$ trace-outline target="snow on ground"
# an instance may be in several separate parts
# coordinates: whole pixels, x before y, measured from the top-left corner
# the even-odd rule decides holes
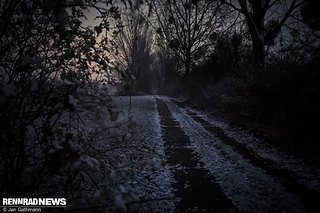
[[[311,189],[315,189],[320,194],[320,170],[311,165],[309,165],[301,160],[294,157],[278,150],[264,142],[263,142],[248,132],[246,131],[230,125],[218,119],[203,112],[202,112],[189,108],[186,109],[190,111],[195,113],[203,119],[208,122],[213,126],[220,128],[227,136],[244,145],[248,148],[252,150],[259,156],[263,158],[271,160],[276,163],[279,168],[285,169],[293,172],[296,176],[300,183]]]
[[[196,122],[188,115],[170,101],[167,101],[168,107],[174,117],[179,123],[181,127],[190,140],[196,151],[198,152],[206,166],[210,171],[222,188],[224,192],[232,201],[237,208],[242,212],[304,212],[306,211],[301,204],[301,200],[296,195],[286,192],[285,188],[276,180],[265,173],[263,170],[252,165],[239,154],[233,151],[231,147],[227,145],[210,133],[206,131],[203,127]]]
[[[160,120],[154,96],[110,97],[108,89],[94,87],[78,89],[75,95],[68,97],[68,103],[76,111],[63,113],[57,132],[57,140],[53,141],[52,148],[52,153],[59,152],[66,148],[63,144],[65,135],[72,134],[67,148],[76,153],[75,160],[65,161],[60,173],[55,177],[44,181],[53,187],[48,188],[58,190],[56,186],[64,186],[67,182],[67,175],[76,172],[80,172],[79,178],[75,179],[84,190],[77,191],[81,199],[71,205],[71,210],[87,207],[104,206],[107,212],[121,211],[142,212],[175,212],[173,186],[174,180],[171,170],[165,163],[164,143],[160,125]],[[169,109],[191,142],[192,147],[198,152],[206,166],[227,195],[241,212],[278,212],[285,210],[281,212],[304,212],[300,199],[295,195],[287,192],[281,184],[275,179],[266,174],[264,170],[254,166],[222,141],[207,131],[190,117],[185,109],[179,108],[166,97],[159,97],[166,101]],[[263,157],[270,159],[296,172],[301,177],[305,177],[304,182],[319,189],[318,170],[313,170],[309,167],[302,168],[303,164],[291,157],[265,146],[249,134],[200,113],[196,112],[213,125],[219,127],[230,137],[247,146]],[[31,128],[27,135],[31,139],[34,134]],[[65,193],[61,187],[61,193]]]
[[[115,98],[118,108],[122,110],[120,114],[125,117],[128,117],[132,121],[130,125],[133,130],[130,141],[130,143],[134,148],[130,149],[125,155],[136,158],[135,163],[138,165],[131,165],[138,167],[132,171],[134,171],[132,179],[124,184],[124,187],[129,188],[132,194],[135,196],[136,200],[128,205],[131,211],[135,211],[140,212],[144,210],[148,212],[152,211],[161,212],[174,212],[174,207],[172,187],[173,177],[169,168],[165,166],[164,157],[164,144],[162,138],[160,126],[160,119],[153,96],[133,96],[131,99],[131,106],[130,103],[130,97],[119,97]]]
[[[55,196],[66,197],[68,202],[68,210],[75,211],[89,209],[85,212],[95,212],[99,210],[107,212],[174,212],[174,197],[172,191],[172,175],[169,167],[165,166],[164,145],[161,134],[160,119],[153,96],[119,97],[110,97],[108,89],[94,85],[83,88],[78,88],[74,95],[68,95],[68,103],[73,110],[64,112],[58,121],[57,130],[57,135],[52,142],[50,154],[60,153],[66,149],[75,155],[71,160],[62,159],[63,163],[53,176],[44,177],[42,187],[37,193],[55,194]],[[32,128],[26,136],[32,137]],[[70,135],[69,140],[64,140],[65,135]],[[72,184],[67,182],[72,179]]]

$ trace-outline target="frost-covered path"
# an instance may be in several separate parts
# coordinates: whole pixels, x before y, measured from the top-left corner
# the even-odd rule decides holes
[[[194,150],[188,138],[180,127],[178,122],[174,120],[165,102],[160,99],[157,99],[158,110],[161,118],[161,125],[163,136],[165,142],[167,162],[172,168],[175,180],[175,196],[179,199],[176,199],[176,212],[195,211],[224,212],[235,212],[234,207],[230,200],[223,194],[219,185],[210,174],[203,164],[200,160],[198,155]]]
[[[151,149],[155,155],[152,159],[149,154],[143,157],[151,158],[151,167],[136,174],[140,181],[131,184],[134,194],[138,194],[141,199],[128,204],[139,204],[134,208],[137,212],[141,212],[141,207],[154,211],[167,212],[203,211],[214,212],[319,212],[320,172],[319,168],[309,165],[294,157],[266,145],[247,132],[217,120],[203,113],[187,108],[183,108],[178,102],[162,96],[138,96],[132,98],[132,107],[131,112],[133,119],[138,125],[139,136],[134,139],[135,143],[142,142],[146,152]]]

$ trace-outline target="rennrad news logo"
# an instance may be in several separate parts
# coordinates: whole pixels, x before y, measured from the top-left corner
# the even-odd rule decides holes
[[[67,203],[67,202],[66,198],[2,198],[2,203],[1,207],[3,212],[41,212],[42,207],[43,208],[50,208],[48,207],[57,208],[66,207]]]
[[[2,201],[2,205],[5,206],[15,206],[19,205],[24,206],[66,206],[67,203],[65,198],[3,198]]]

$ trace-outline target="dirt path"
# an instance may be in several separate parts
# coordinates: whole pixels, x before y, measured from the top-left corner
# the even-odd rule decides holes
[[[167,162],[173,169],[173,174],[175,179],[174,188],[175,188],[176,212],[189,212],[187,211],[196,212],[202,211],[209,212],[237,212],[231,201],[225,196],[220,187],[220,186],[206,168],[203,167],[203,163],[200,161],[199,156],[190,145],[190,141],[181,128],[178,122],[173,119],[172,115],[164,101],[160,99],[156,99],[157,106],[160,117],[160,122],[165,144],[165,153],[167,157]]]
[[[233,211],[251,213],[272,213],[276,212],[287,213],[320,212],[320,169],[316,166],[310,164],[295,156],[277,149],[246,131],[205,113],[179,104],[178,100],[163,96],[158,96],[156,100],[157,107],[160,117],[160,121],[166,152],[167,162],[173,169],[176,191],[175,196],[179,197],[182,193],[181,200],[178,204],[178,212],[181,205],[185,210],[202,202],[202,206],[210,205],[215,196],[224,198],[226,205],[212,211],[217,212],[224,212]],[[201,193],[186,193],[189,185],[192,190],[201,189],[209,189]],[[200,185],[193,184],[187,185],[185,179],[188,183],[195,178]],[[203,196],[206,195],[213,195],[213,199]],[[184,170],[188,170],[189,174],[184,174]],[[211,183],[205,181],[208,176]],[[219,200],[216,205],[220,205]]]
[[[320,201],[320,197],[316,190],[310,189],[299,183],[299,181],[294,178],[294,175],[291,171],[279,168],[274,162],[268,159],[263,158],[259,156],[251,150],[226,135],[221,128],[213,126],[208,122],[193,112],[187,111],[188,115],[189,115],[205,129],[213,134],[226,144],[232,147],[235,151],[239,153],[252,164],[266,171],[266,173],[279,180],[279,181],[287,190],[289,192],[296,194],[303,201],[309,212],[320,212],[320,207],[319,205]]]

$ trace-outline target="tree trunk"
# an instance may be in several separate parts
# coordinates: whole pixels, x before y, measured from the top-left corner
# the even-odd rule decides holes
[[[251,35],[252,39],[252,55],[254,64],[258,66],[259,67],[263,67],[265,63],[265,52],[263,35],[258,36],[256,35]]]
[[[265,23],[264,25],[265,17],[265,12],[263,7],[265,2],[261,0],[257,0],[251,1],[252,12],[249,11],[247,2],[246,1],[238,0],[246,20],[251,38],[252,44],[252,56],[254,64],[257,67],[264,67],[265,59],[265,52],[264,46],[265,44],[264,39]]]
[[[190,80],[191,70],[191,55],[189,54],[186,55],[185,66],[185,72],[184,76],[186,80]]]

